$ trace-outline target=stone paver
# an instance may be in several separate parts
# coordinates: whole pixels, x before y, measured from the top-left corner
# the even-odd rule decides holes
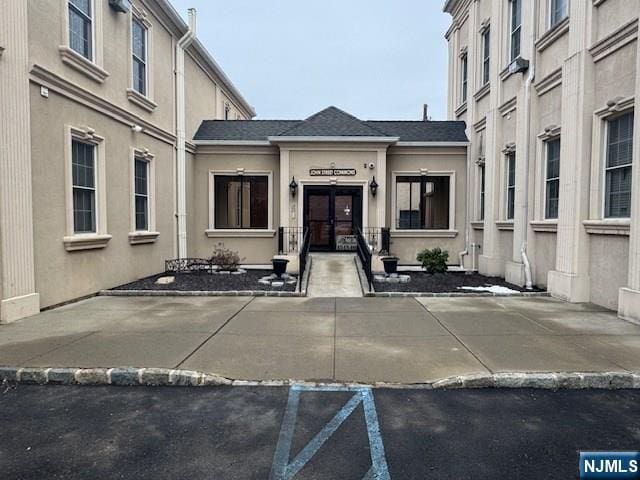
[[[640,327],[617,318],[614,313],[592,304],[569,304],[550,298],[309,298],[163,297],[98,297],[76,303],[7,325],[0,325],[0,366],[29,367],[152,367],[194,369],[238,379],[257,380],[279,379],[417,383],[456,375],[510,372],[620,372],[640,370]]]

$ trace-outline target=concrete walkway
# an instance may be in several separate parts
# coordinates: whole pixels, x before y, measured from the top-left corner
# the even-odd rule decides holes
[[[348,297],[362,297],[362,290],[356,267],[354,254],[326,253],[311,254],[312,258],[311,274],[309,279],[308,296],[313,298]]]
[[[613,372],[640,371],[640,327],[618,319],[614,313],[589,304],[568,304],[549,298],[290,298],[212,297],[98,297],[50,311],[9,325],[0,325],[0,366],[21,367],[147,367],[191,369],[238,379],[258,380],[269,379],[324,380],[372,382],[420,383],[462,374],[510,372]]]

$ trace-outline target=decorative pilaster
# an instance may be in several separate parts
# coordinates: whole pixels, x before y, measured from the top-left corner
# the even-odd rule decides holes
[[[0,17],[0,42],[5,48],[0,58],[0,150],[0,291],[2,297],[0,308],[0,322],[10,322],[39,312],[39,296],[35,290],[32,201],[31,150],[29,85],[28,72],[29,65],[28,38],[28,3],[20,0],[10,0],[1,2],[2,10]]]
[[[563,65],[562,104],[562,132],[560,174],[560,191],[558,223],[556,269],[548,274],[548,289],[555,296],[573,302],[589,301],[590,295],[589,266],[588,262],[589,246],[589,238],[582,223],[589,216],[589,192],[592,128],[592,95],[588,94],[589,87],[592,83],[592,63],[587,50],[591,2],[570,2],[571,25],[568,58]]]
[[[629,244],[629,272],[628,287],[619,289],[619,315],[628,320],[640,323],[640,147],[640,109],[637,104],[640,99],[640,75],[636,76],[635,96],[636,106],[635,111],[634,148],[633,152],[632,185],[631,189],[632,195],[631,218]],[[636,72],[640,72],[640,42],[636,42],[637,51],[636,60]]]
[[[377,227],[382,228],[387,227],[386,222],[387,190],[387,148],[382,149],[378,149],[377,154],[376,183],[378,183],[378,187],[376,197],[376,204],[377,210],[376,214],[377,220]],[[380,236],[379,243],[380,249],[382,245],[382,236]]]
[[[290,150],[280,148],[280,226],[285,227],[290,227],[290,198],[289,185],[291,181],[289,177],[290,171]]]

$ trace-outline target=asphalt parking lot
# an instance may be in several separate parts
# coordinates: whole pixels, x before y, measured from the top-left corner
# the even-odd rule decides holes
[[[635,450],[640,442],[640,391],[454,390],[450,391],[390,390],[315,391],[268,387],[171,388],[49,386],[5,387],[0,395],[0,476],[4,479],[223,479],[416,479],[577,478],[579,450]]]

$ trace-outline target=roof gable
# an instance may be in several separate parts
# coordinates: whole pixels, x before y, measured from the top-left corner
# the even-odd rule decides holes
[[[304,137],[311,136],[334,137],[340,136],[351,137],[356,137],[360,136],[371,137],[384,137],[388,135],[376,129],[355,117],[335,107],[331,106],[315,114],[303,121],[287,130],[283,131],[279,136],[292,137]]]

